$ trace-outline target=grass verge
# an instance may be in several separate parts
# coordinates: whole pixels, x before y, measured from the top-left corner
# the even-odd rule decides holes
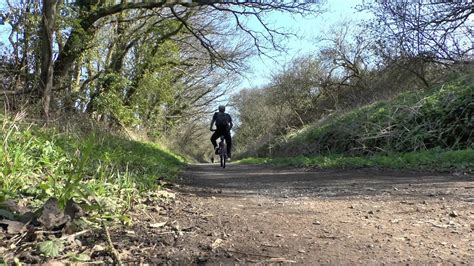
[[[347,169],[354,168],[373,167],[397,169],[424,170],[449,171],[456,170],[465,170],[471,172],[474,170],[474,149],[464,149],[451,151],[433,150],[385,155],[361,156],[328,155],[326,156],[306,156],[267,158],[246,158],[238,161],[238,163],[245,164],[266,164],[280,166],[311,167],[324,169],[331,168]]]
[[[0,117],[3,123],[0,133],[3,141],[0,150],[0,202],[9,199],[20,199],[27,200],[30,205],[40,205],[47,199],[51,197],[57,198],[62,206],[71,198],[90,206],[89,214],[99,213],[101,218],[117,218],[123,221],[128,220],[126,212],[141,194],[160,187],[159,179],[169,179],[175,177],[184,165],[183,159],[156,144],[139,142],[101,132],[63,134],[52,128],[43,128],[33,125],[24,125],[19,119],[8,117]]]

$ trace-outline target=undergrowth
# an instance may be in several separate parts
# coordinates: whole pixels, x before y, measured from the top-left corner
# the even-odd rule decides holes
[[[89,206],[91,214],[98,212],[100,207],[101,217],[114,217],[123,220],[127,220],[126,210],[130,208],[135,198],[142,193],[159,187],[158,179],[172,179],[183,165],[183,161],[180,157],[169,152],[156,144],[133,141],[106,133],[96,132],[72,134],[63,134],[52,128],[43,128],[33,125],[26,125],[16,117],[0,117],[3,122],[0,132],[2,139],[2,147],[0,151],[0,202],[7,199],[15,198],[30,199],[32,204],[41,205],[47,198],[56,197],[63,206],[67,200],[72,198]]]
[[[268,151],[271,151],[271,156],[293,156],[304,155],[308,156],[334,154],[366,155],[400,153],[435,149],[452,150],[469,149],[474,147],[474,85],[470,77],[465,76],[445,84],[429,92],[418,92],[404,93],[390,101],[381,101],[349,112],[321,123],[317,123],[291,136],[284,136],[270,147],[264,147],[259,154],[269,156]]]
[[[385,155],[361,156],[328,155],[326,156],[306,156],[266,158],[248,158],[238,161],[238,163],[245,164],[266,164],[280,166],[286,166],[305,167],[325,169],[328,168],[340,168],[345,169],[369,167],[389,168],[394,169],[429,170],[444,171],[459,170],[474,171],[474,149],[450,151],[444,151],[437,149],[432,150],[404,153]]]

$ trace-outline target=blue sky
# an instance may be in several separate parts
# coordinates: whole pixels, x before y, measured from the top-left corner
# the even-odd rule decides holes
[[[329,27],[340,21],[347,19],[359,21],[367,17],[367,14],[358,13],[355,9],[357,5],[362,4],[363,0],[329,0],[325,6],[327,11],[321,15],[308,17],[294,16],[289,14],[273,13],[267,19],[278,27],[284,27],[287,31],[295,33],[299,35],[299,37],[290,38],[287,44],[288,52],[281,54],[273,54],[275,61],[265,57],[254,57],[250,59],[249,65],[251,68],[251,73],[245,74],[244,78],[240,84],[236,89],[251,88],[259,87],[269,82],[269,78],[272,73],[280,69],[283,65],[299,55],[313,52],[317,50],[318,43],[315,39],[329,29]]]
[[[0,42],[4,43],[8,43],[8,37],[10,33],[11,29],[11,26],[7,23],[6,23],[2,25],[0,23]],[[0,0],[0,12],[7,12],[8,10],[5,0]],[[0,45],[0,49],[2,49],[1,47]]]

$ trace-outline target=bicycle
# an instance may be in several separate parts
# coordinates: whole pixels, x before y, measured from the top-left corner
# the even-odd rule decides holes
[[[224,136],[221,136],[220,139],[220,141],[218,145],[218,152],[220,160],[220,166],[223,168],[227,167],[226,166],[226,162],[228,158],[227,155],[227,145],[226,145]]]

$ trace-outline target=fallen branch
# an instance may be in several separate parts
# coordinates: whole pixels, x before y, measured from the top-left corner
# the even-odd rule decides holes
[[[64,236],[59,239],[63,240],[73,237],[71,238],[75,238],[77,236],[82,235],[90,231],[89,229],[85,229],[87,230],[80,231],[73,234],[67,235]]]

